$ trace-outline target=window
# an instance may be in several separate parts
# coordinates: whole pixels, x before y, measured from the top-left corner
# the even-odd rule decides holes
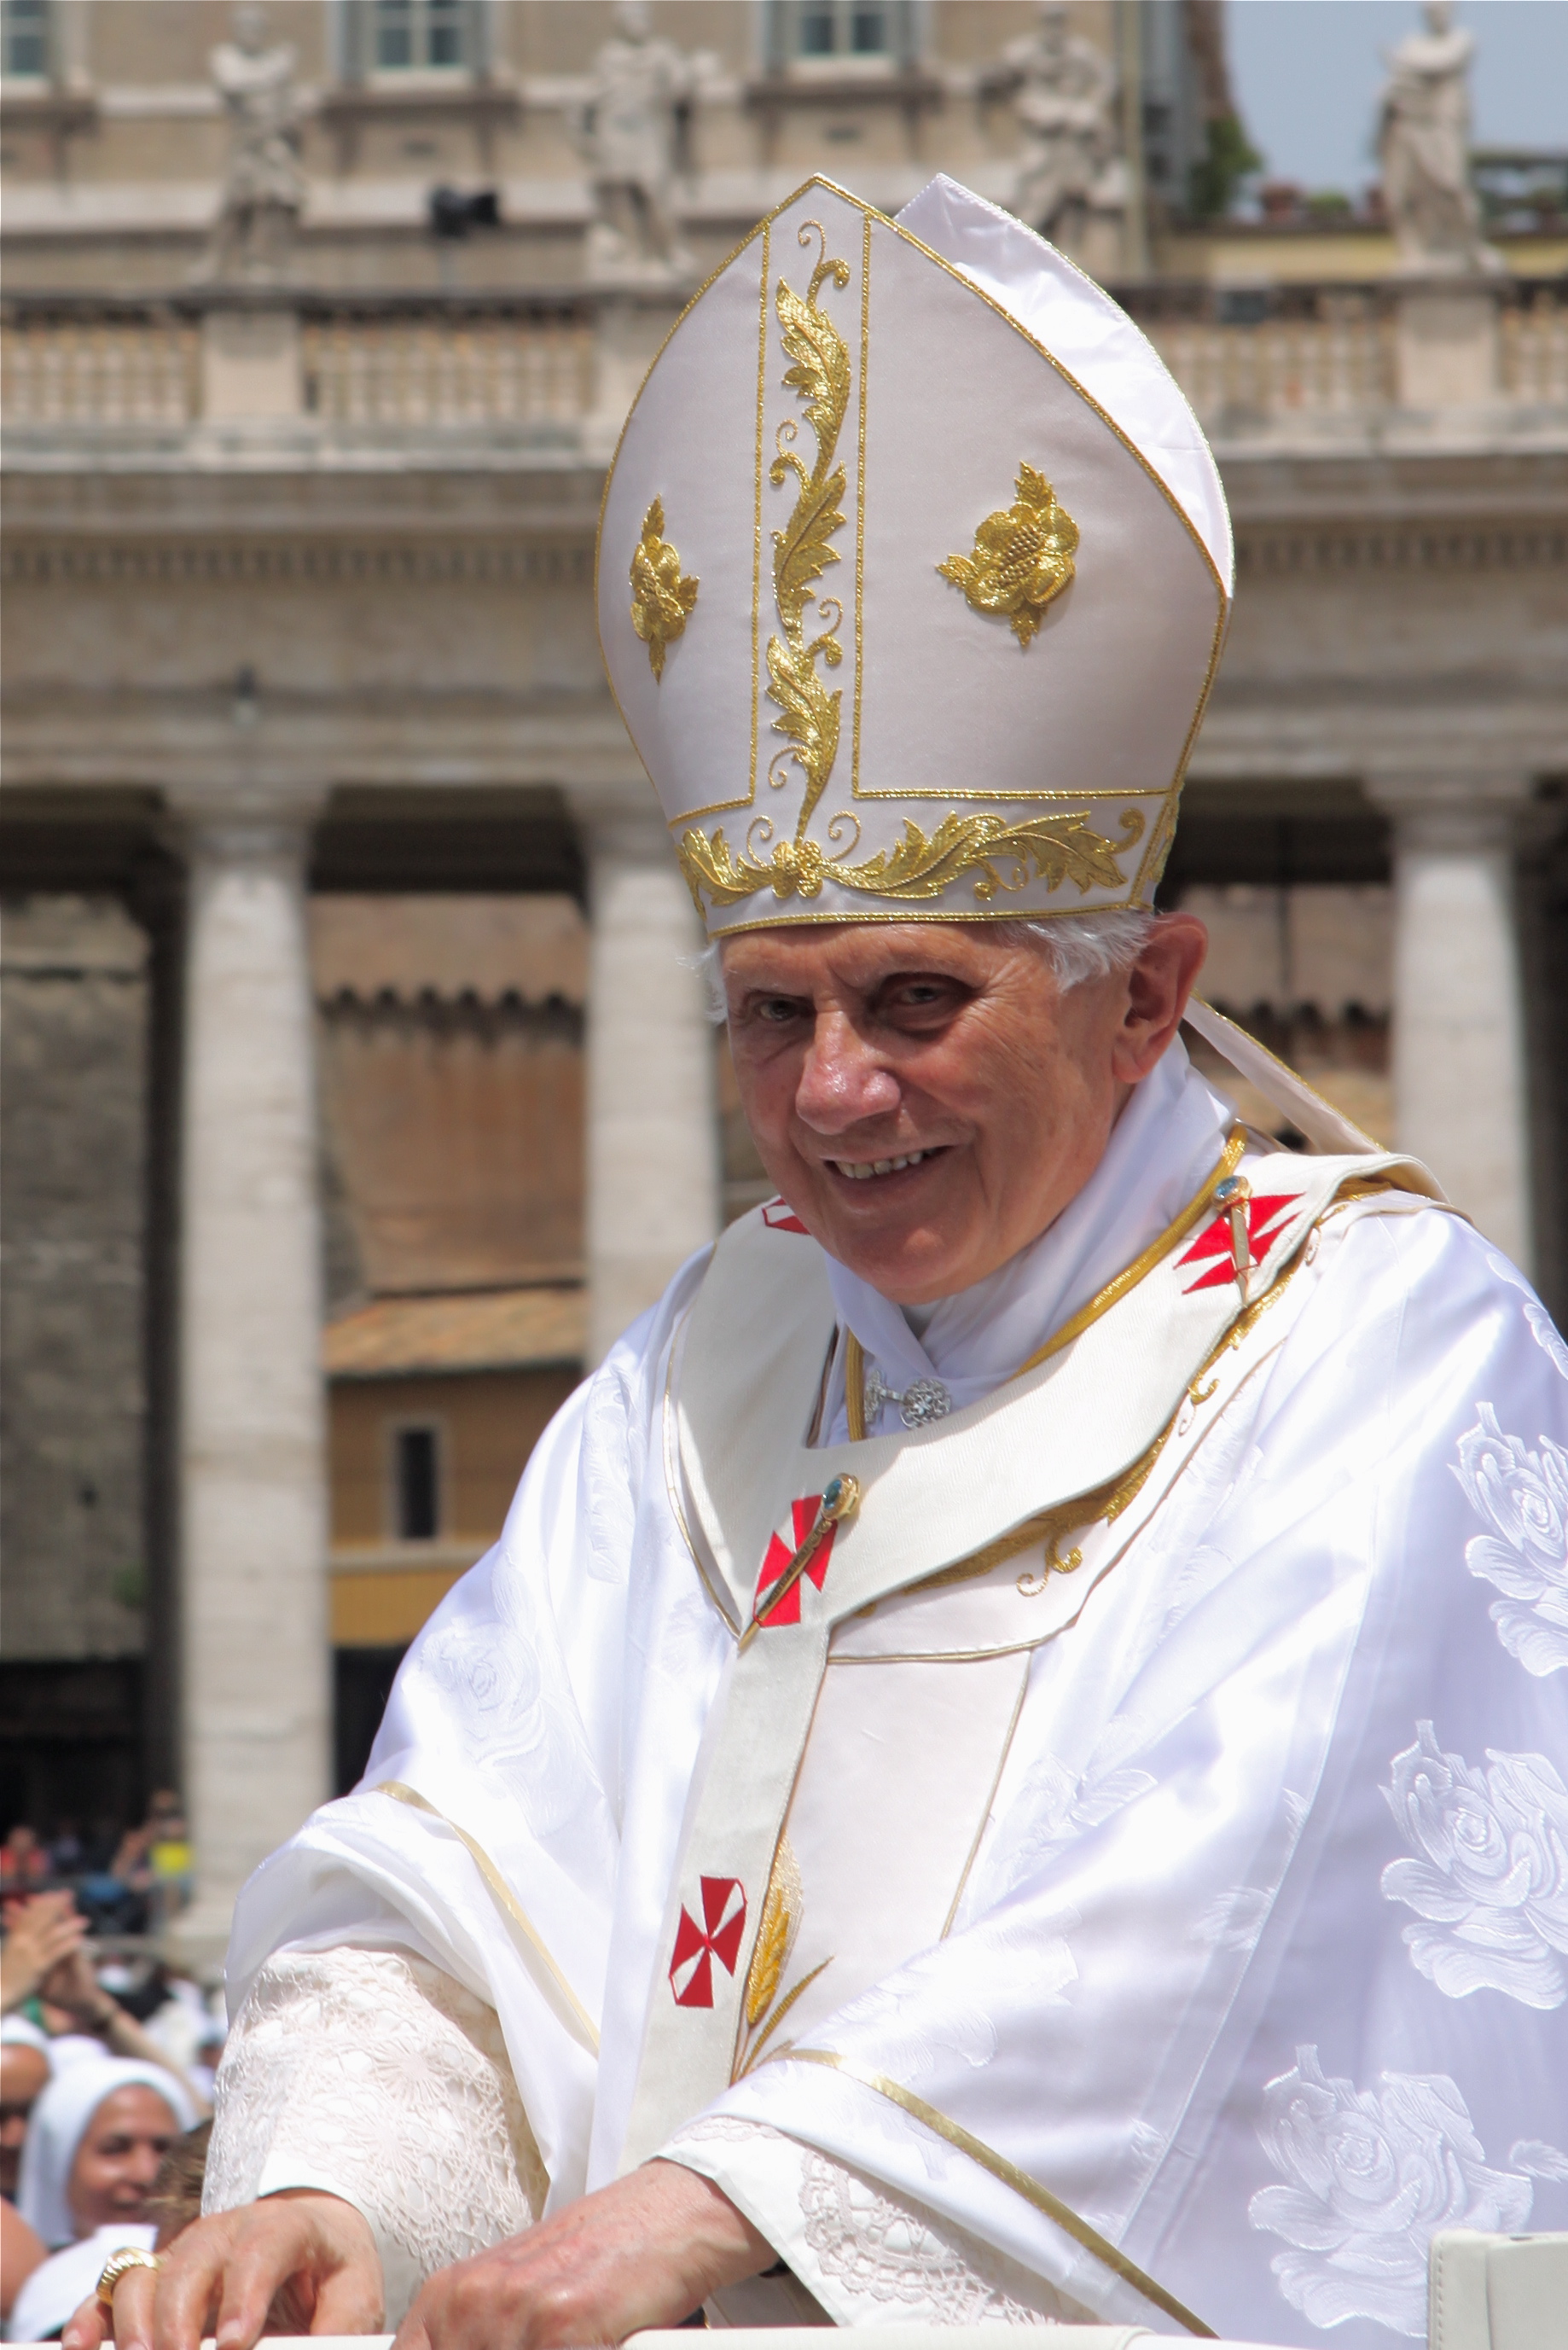
[[[793,66],[880,61],[907,66],[912,59],[912,12],[908,0],[776,0],[769,12],[768,55],[774,70]]]
[[[48,0],[4,0],[0,24],[3,27],[3,49],[0,53],[0,70],[9,78],[47,79],[49,68]]]
[[[373,0],[371,65],[376,72],[472,69],[479,63],[475,0]]]
[[[431,1541],[441,1533],[439,1437],[435,1426],[404,1426],[396,1430],[394,1447],[394,1503],[398,1539],[405,1541]]]

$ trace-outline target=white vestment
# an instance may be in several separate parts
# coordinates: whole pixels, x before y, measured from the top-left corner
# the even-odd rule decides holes
[[[1080,1199],[1003,1274],[937,1309],[922,1333],[827,1261],[779,1202],[742,1220],[624,1338],[540,1440],[499,1543],[443,1602],[405,1660],[362,1788],[318,1813],[241,1896],[229,1971],[239,2022],[221,2074],[207,2207],[311,2182],[350,2194],[379,2231],[395,2310],[428,2267],[561,2205],[661,2147],[717,2181],[778,2249],[793,2277],[724,2300],[729,2314],[793,2314],[807,2291],[837,2323],[1093,2314],[1179,2328],[1044,2207],[1051,2196],[1221,2334],[1355,2349],[1424,2334],[1426,2242],[1436,2229],[1568,2225],[1568,1352],[1527,1284],[1473,1230],[1386,1163],[1292,1159],[1241,1135],[1177,1045],[1133,1099]],[[830,1475],[861,1480],[861,1508],[743,1649],[735,1635]],[[893,1407],[848,1440],[848,1331],[889,1390],[931,1376],[950,1387],[951,1417],[906,1433]],[[1215,1176],[1236,1161],[1251,1196],[1217,1210]],[[491,2210],[475,2208],[471,2143],[483,2143]]]

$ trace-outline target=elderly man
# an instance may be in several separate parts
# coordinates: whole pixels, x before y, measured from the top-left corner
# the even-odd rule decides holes
[[[1422,2331],[1431,2231],[1550,2224],[1568,2179],[1568,1355],[1528,1288],[1410,1164],[1380,1153],[1232,1031],[1229,1045],[1319,1149],[1295,1156],[1247,1129],[1189,1066],[1177,1033],[1204,951],[1199,924],[1148,910],[1228,613],[1231,556],[1218,474],[1175,385],[1116,307],[1017,223],[940,181],[893,223],[815,182],[766,220],[683,316],[636,401],[606,491],[597,590],[607,669],[712,937],[744,1107],[779,1194],[683,1270],[540,1441],[499,1544],[440,1608],[405,1662],[364,1783],[265,1866],[240,1901],[206,2211],[155,2278],[132,2266],[113,2296],[120,2344],[246,2350],[273,2302],[327,2333],[401,2321],[404,2350],[611,2340],[706,2309],[717,2322],[1115,2319],[1357,2349]]]

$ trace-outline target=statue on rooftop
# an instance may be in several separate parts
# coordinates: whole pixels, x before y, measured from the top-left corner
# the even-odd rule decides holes
[[[692,257],[681,242],[673,207],[683,129],[697,81],[697,61],[683,55],[670,41],[652,36],[646,0],[618,0],[612,36],[595,58],[589,94],[578,118],[578,144],[589,169],[596,214],[588,240],[589,272],[597,277],[678,278],[692,269]]]
[[[1021,220],[1071,252],[1080,247],[1091,214],[1120,216],[1127,201],[1127,173],[1119,151],[1116,73],[1110,58],[1092,42],[1070,30],[1067,9],[1057,0],[1044,0],[1035,31],[1009,44],[986,81],[991,92],[1011,95],[1021,132],[1021,153],[1009,207]]]
[[[269,44],[266,14],[261,6],[243,4],[234,10],[233,38],[212,50],[209,69],[228,117],[231,140],[221,205],[202,276],[208,280],[265,282],[276,278],[286,263],[305,200],[306,183],[298,155],[304,104],[296,82],[297,51],[292,43]]]
[[[1449,0],[1428,0],[1423,10],[1426,29],[1413,32],[1385,56],[1391,78],[1382,98],[1377,140],[1384,192],[1403,272],[1418,275],[1494,273],[1504,267],[1501,256],[1483,240],[1478,203],[1469,172],[1470,125],[1468,77],[1476,45],[1474,34],[1455,25]]]

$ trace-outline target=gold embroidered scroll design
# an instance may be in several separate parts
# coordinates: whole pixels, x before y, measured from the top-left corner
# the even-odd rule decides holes
[[[1007,619],[1021,647],[1027,647],[1040,629],[1047,607],[1072,581],[1080,535],[1076,525],[1056,499],[1050,483],[1034,468],[1021,460],[1012,506],[991,513],[976,528],[971,555],[953,555],[936,566],[939,574],[961,589],[971,609]]]
[[[664,538],[665,516],[662,498],[656,495],[648,509],[628,572],[632,591],[631,619],[636,635],[647,645],[650,668],[657,681],[661,682],[667,646],[683,634],[686,621],[697,604],[700,582],[696,577],[682,577],[680,553]]]
[[[844,525],[845,470],[834,461],[851,392],[848,348],[817,298],[826,281],[842,290],[851,276],[847,262],[827,256],[823,225],[814,221],[802,224],[797,240],[805,246],[814,229],[821,245],[804,301],[781,276],[774,301],[784,353],[791,362],[783,381],[803,400],[816,449],[810,470],[794,446],[799,429],[793,417],[781,423],[768,479],[777,488],[793,473],[798,485],[795,504],[785,527],[773,532],[774,588],[783,637],[773,636],[768,646],[769,696],[782,711],[773,728],[790,741],[769,765],[770,781],[780,786],[789,764],[798,764],[806,785],[794,842],[798,848],[837,758],[842,691],[826,688],[816,667],[819,656],[829,670],[840,665],[842,606],[836,599],[817,598],[815,588],[828,566],[842,559],[828,541]],[[826,625],[816,636],[806,636],[806,611],[813,603]]]
[[[1036,875],[1053,889],[1070,880],[1081,890],[1123,887],[1118,848],[1090,827],[1084,812],[1075,811],[1009,823],[997,813],[949,814],[929,837],[906,817],[902,840],[857,864],[824,851],[813,840],[779,840],[764,859],[746,849],[733,855],[720,827],[709,840],[695,827],[685,833],[677,854],[701,912],[703,891],[715,908],[735,906],[769,886],[779,899],[816,897],[826,881],[854,891],[911,900],[935,899],[965,875],[975,874],[973,895],[981,902],[1023,888]],[[1125,847],[1137,844],[1145,828],[1142,812],[1129,807],[1119,819]],[[830,840],[853,818],[836,817],[829,827]]]

